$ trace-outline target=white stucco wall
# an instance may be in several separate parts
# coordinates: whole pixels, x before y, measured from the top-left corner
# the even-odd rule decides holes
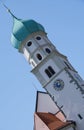
[[[76,83],[75,85],[74,82],[70,83],[71,78],[70,77],[66,71],[61,72],[53,81],[52,81],[45,87],[46,89],[50,94],[50,96],[51,94],[53,98],[54,96],[54,102],[57,102],[57,104],[59,107],[63,106],[62,109],[65,114],[66,115],[68,120],[73,120],[77,122],[79,130],[83,130],[84,126],[84,98],[82,98],[82,95],[79,89],[76,88],[78,87]],[[54,89],[53,84],[55,83],[53,82],[57,80],[55,79],[60,79],[64,81],[64,87],[63,89],[58,91]],[[79,113],[83,118],[82,121],[78,116]]]

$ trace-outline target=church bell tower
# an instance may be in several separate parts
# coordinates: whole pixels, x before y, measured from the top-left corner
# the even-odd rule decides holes
[[[31,72],[34,74],[53,101],[60,110],[61,111],[64,113],[66,120],[71,120],[75,121],[77,126],[77,130],[83,130],[84,128],[84,82],[82,78],[80,77],[78,73],[73,67],[68,60],[67,57],[60,53],[52,43],[47,36],[47,34],[43,26],[37,22],[33,20],[22,20],[17,18],[10,12],[13,18],[14,22],[12,34],[11,38],[11,42],[14,48],[18,49],[19,52],[23,54],[27,61],[32,67],[32,68]],[[68,129],[71,130],[73,129]]]

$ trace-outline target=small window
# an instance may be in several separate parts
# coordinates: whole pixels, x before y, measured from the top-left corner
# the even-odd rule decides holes
[[[37,40],[41,40],[41,37],[39,36],[36,37]]]
[[[32,45],[32,42],[30,40],[27,44],[28,47]]]
[[[49,65],[48,70],[53,74],[51,75],[55,74],[55,73],[54,69],[50,66]]]
[[[50,66],[49,65],[47,69],[45,69],[45,72],[50,79],[55,73],[54,69]]]
[[[81,121],[83,118],[79,113],[78,115],[78,116],[80,119]]]
[[[49,78],[53,75],[48,71],[50,70],[46,69],[45,72],[48,76]]]
[[[40,60],[42,60],[42,56],[39,54],[37,54],[37,58]]]
[[[48,48],[45,49],[48,54],[52,51]]]

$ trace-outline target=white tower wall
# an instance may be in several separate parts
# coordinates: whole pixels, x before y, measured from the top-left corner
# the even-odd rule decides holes
[[[27,60],[33,67],[33,68],[37,66],[45,57],[47,57],[48,54],[56,48],[50,43],[50,42],[45,33],[41,32],[37,33],[35,33],[30,36],[32,37],[28,37],[24,42],[22,45],[21,49],[19,50],[22,51],[24,55]],[[34,64],[31,63],[34,62]]]
[[[83,130],[84,126],[84,82],[77,72],[68,61],[67,57],[58,52],[51,42],[49,40],[45,33],[41,32],[36,32],[38,33],[34,33],[23,42],[22,46],[20,51],[22,51],[27,60],[33,67],[32,71],[31,71],[37,78],[42,85],[43,87],[48,93],[52,99],[62,112],[64,112],[66,119],[75,121],[77,125],[77,129],[79,130]]]

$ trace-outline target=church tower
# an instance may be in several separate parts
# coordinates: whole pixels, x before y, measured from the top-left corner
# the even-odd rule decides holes
[[[84,82],[77,72],[70,63],[67,58],[67,57],[60,53],[55,47],[52,43],[47,36],[47,34],[43,26],[35,21],[33,20],[22,20],[17,18],[10,12],[12,16],[14,21],[13,30],[11,38],[12,45],[20,52],[23,53],[23,54],[27,61],[32,67],[32,71],[31,71],[36,77],[38,79],[42,86],[46,91],[49,95],[53,101],[62,113],[64,113],[66,120],[71,120],[75,121],[77,126],[77,130],[83,130],[84,128]],[[68,130],[73,130],[71,129],[70,129]]]

